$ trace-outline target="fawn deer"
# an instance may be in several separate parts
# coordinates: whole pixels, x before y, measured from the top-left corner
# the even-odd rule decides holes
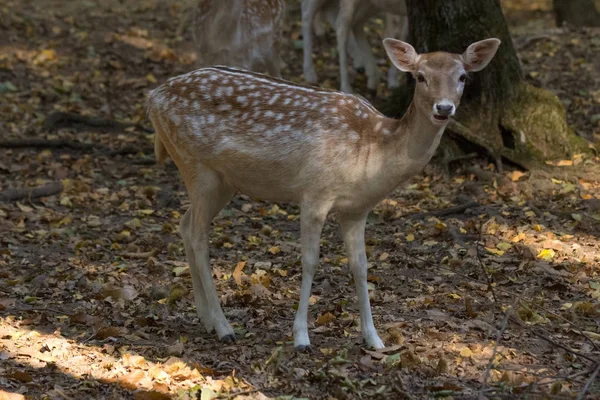
[[[300,205],[302,277],[298,308],[293,326],[294,343],[297,350],[309,349],[307,315],[313,277],[319,261],[320,234],[329,211],[337,211],[357,294],[362,334],[367,345],[374,348],[385,347],[374,326],[368,295],[364,232],[368,212],[382,199],[421,170],[429,161],[438,145],[448,121],[460,103],[467,72],[481,70],[490,62],[501,42],[496,38],[472,43],[462,55],[442,52],[418,54],[410,44],[390,38],[383,41],[387,54],[395,66],[414,75],[417,81],[413,101],[401,120],[386,118],[361,97],[336,91],[298,85],[256,73],[224,67],[205,68],[171,79],[150,93],[148,100],[148,114],[156,131],[155,150],[158,163],[170,156],[179,170],[188,192],[191,205],[182,218],[180,228],[193,282],[195,302],[200,319],[207,331],[215,330],[222,342],[235,340],[234,332],[223,313],[212,277],[209,259],[209,231],[211,221],[237,191],[261,199],[282,202],[293,202]]]
[[[312,58],[312,51],[313,43],[312,39],[313,25],[317,13],[323,13],[330,24],[335,27],[336,32],[340,74],[340,82],[341,90],[350,94],[352,90],[349,79],[347,65],[347,54],[349,53],[354,62],[355,67],[361,66],[365,68],[367,79],[367,86],[370,91],[375,91],[379,82],[379,70],[370,45],[364,33],[364,24],[372,17],[382,12],[386,12],[386,23],[385,32],[386,36],[397,36],[404,41],[408,35],[408,21],[405,0],[302,0],[302,29],[304,45],[304,56],[303,69],[305,80],[310,83],[317,83],[317,77]],[[392,87],[397,86],[397,74],[392,66],[388,76],[388,85]],[[400,18],[392,18],[391,15],[395,15]]]
[[[281,36],[285,14],[285,0],[199,0],[196,9],[194,33],[194,40],[199,57],[199,65],[204,67],[212,65],[223,65],[239,67],[250,70],[265,71],[274,76],[279,77],[281,61],[279,56]]]

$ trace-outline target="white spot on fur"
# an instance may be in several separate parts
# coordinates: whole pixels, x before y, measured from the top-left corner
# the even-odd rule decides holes
[[[244,106],[246,106],[248,104],[248,100],[246,96],[239,96],[236,98],[237,102],[238,102]]]
[[[222,104],[217,107],[218,112],[219,111],[221,111],[223,112],[232,110],[232,108],[231,104]]]
[[[208,123],[210,124],[214,124],[216,117],[215,119],[215,115],[211,114],[210,113],[207,117]]]
[[[277,93],[269,100],[268,104],[271,105],[275,104],[275,103],[280,96],[281,95]]]

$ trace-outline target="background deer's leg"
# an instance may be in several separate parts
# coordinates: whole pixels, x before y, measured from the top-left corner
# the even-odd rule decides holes
[[[363,23],[355,25],[353,32],[356,42],[356,44],[362,57],[367,77],[367,86],[370,91],[376,91],[379,80],[379,71],[376,60],[373,54],[372,49],[364,33]]]
[[[367,346],[377,349],[385,347],[383,342],[379,337],[373,323],[369,298],[367,282],[367,261],[365,247],[364,235],[367,213],[362,215],[340,215],[340,221],[343,238],[346,247],[349,260],[349,265],[354,277],[360,313],[360,322],[362,335]]]
[[[182,234],[187,255],[190,265],[193,282],[196,305],[202,307],[202,311],[198,310],[200,317],[209,321],[204,325],[208,329],[215,329],[218,336],[222,342],[230,342],[235,340],[233,329],[226,319],[221,308],[218,295],[213,280],[209,257],[209,233],[211,221],[229,201],[233,195],[233,190],[225,185],[214,171],[202,170],[193,184],[188,187],[188,191],[191,202],[190,214],[189,221],[182,221]]]
[[[317,83],[317,77],[312,58],[312,49],[313,47],[312,42],[313,36],[312,27],[316,12],[320,9],[324,0],[302,0],[302,27],[304,60],[303,61],[303,71],[305,80],[310,83]]]
[[[355,9],[356,0],[349,0],[340,3],[340,7],[336,23],[336,33],[339,62],[340,74],[340,84],[341,90],[347,93],[351,93],[352,89],[349,80],[347,58],[347,44],[349,28],[351,24]]]
[[[320,238],[324,222],[331,206],[329,203],[312,203],[301,205],[301,241],[302,263],[302,281],[298,308],[295,319],[293,328],[294,340],[294,346],[297,351],[310,351],[310,342],[307,324],[309,300],[313,279],[319,262]]]

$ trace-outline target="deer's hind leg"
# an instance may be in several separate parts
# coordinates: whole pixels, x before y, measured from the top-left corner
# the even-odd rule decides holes
[[[222,342],[230,342],[236,340],[232,327],[224,316],[213,280],[209,256],[209,234],[211,221],[229,201],[233,195],[234,191],[224,183],[217,173],[203,167],[189,184],[186,180],[191,206],[182,219],[180,228],[184,243],[186,254],[190,267],[193,282],[194,296],[198,314],[205,328],[210,332],[214,329]]]

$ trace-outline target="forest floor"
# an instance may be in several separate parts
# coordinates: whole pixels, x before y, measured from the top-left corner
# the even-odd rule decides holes
[[[586,391],[586,398],[600,398],[600,342],[600,159],[580,154],[536,171],[509,170],[498,175],[488,160],[478,158],[452,163],[449,178],[435,163],[377,207],[370,216],[367,231],[371,293],[375,324],[388,348],[373,352],[362,347],[352,280],[333,214],[323,231],[321,259],[310,308],[310,332],[314,354],[296,354],[291,343],[292,324],[300,286],[298,207],[256,201],[240,195],[214,220],[211,254],[215,280],[225,312],[237,332],[237,343],[224,345],[203,329],[196,318],[189,271],[177,225],[189,202],[175,167],[156,167],[143,103],[149,90],[171,77],[193,69],[191,34],[177,35],[183,3],[152,0],[0,0],[0,198],[16,188],[44,186],[55,193],[35,200],[26,196],[0,204],[0,399],[155,399],[364,398],[368,399],[475,398],[480,393],[490,398],[572,398]],[[571,126],[582,135],[597,142],[600,135],[600,29],[556,29],[548,9],[521,6],[529,2],[511,1],[506,12],[528,81],[556,92],[567,109]],[[301,82],[301,36],[297,9],[292,11],[286,37],[284,77]],[[337,87],[335,44],[331,32],[316,42],[317,70],[324,86]],[[126,126],[74,122],[59,111],[131,124]],[[383,69],[387,68],[377,39],[381,24],[373,23],[370,35]],[[354,87],[364,93],[364,76],[358,75]],[[376,104],[386,95],[383,83]]]

